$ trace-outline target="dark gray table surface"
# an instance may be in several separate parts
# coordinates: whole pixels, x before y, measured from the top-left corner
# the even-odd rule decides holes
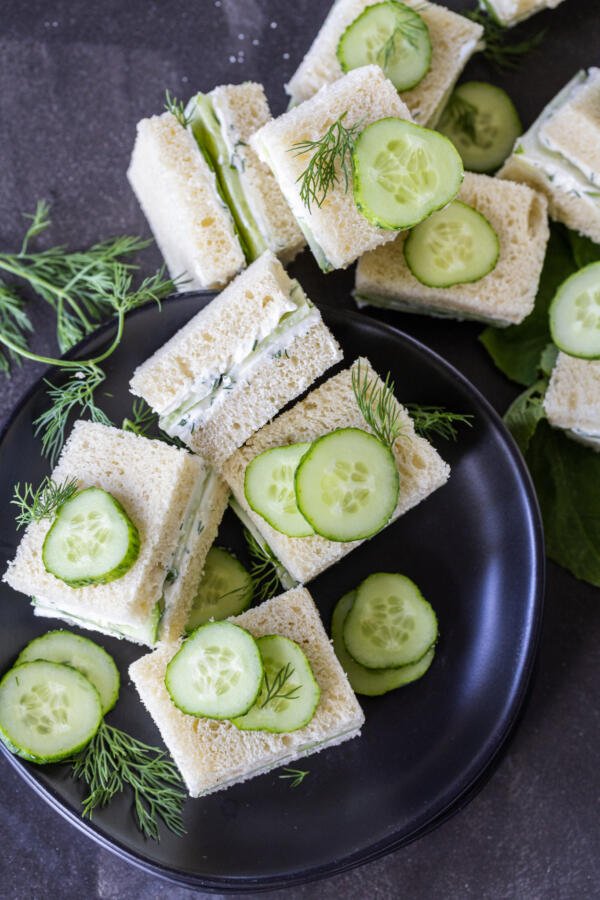
[[[329,7],[319,0],[173,0],[108,0],[96,4],[75,0],[2,0],[0,38],[0,248],[16,250],[22,231],[21,213],[31,211],[40,196],[51,200],[54,224],[50,239],[76,248],[117,233],[149,233],[124,176],[138,119],[161,110],[165,87],[185,99],[195,90],[247,79],[264,81],[275,115],[286,107],[282,83],[291,75]],[[416,898],[579,898],[600,896],[599,749],[600,593],[550,563],[539,664],[530,700],[521,724],[490,781],[466,809],[417,843],[361,868],[317,884],[285,891],[286,897]],[[30,791],[2,758],[0,889],[1,898],[182,898],[193,893],[149,876],[111,855],[71,827]],[[508,87],[526,124],[580,66],[600,63],[600,16],[596,0],[567,0],[556,12],[541,14],[523,27],[527,34],[549,26],[542,49],[530,56],[519,71],[503,78],[480,61],[471,64],[467,73]],[[493,368],[477,340],[478,327],[403,316],[388,319],[430,345],[462,370],[502,413],[517,391]],[[350,305],[351,271],[322,277],[307,252],[293,267],[311,297],[328,303]],[[0,426],[41,371],[30,363],[7,380],[0,376]],[[41,352],[54,351],[51,314],[38,303],[30,304],[36,330],[32,345]],[[146,252],[141,263],[148,272],[161,262],[155,249]],[[471,4],[449,0],[447,5],[457,10]]]

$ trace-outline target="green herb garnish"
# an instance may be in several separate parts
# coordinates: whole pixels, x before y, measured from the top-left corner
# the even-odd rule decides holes
[[[5,335],[10,341],[12,347],[17,347],[17,351],[8,347],[0,348],[0,371],[9,376],[11,364],[20,364],[22,360],[18,351],[27,348],[28,335],[32,330],[32,326],[28,316],[24,309],[24,302],[12,288],[0,281],[0,334]]]
[[[277,776],[282,780],[290,780],[290,788],[297,788],[310,773],[309,770],[302,770],[286,767],[283,770],[284,774]]]
[[[250,557],[250,575],[253,587],[253,597],[256,602],[260,603],[276,595],[280,589],[280,580],[278,572],[278,560],[267,545],[262,546],[246,527],[244,533]]]
[[[76,479],[69,479],[59,483],[46,476],[36,490],[31,483],[26,482],[21,490],[21,484],[17,483],[14,488],[13,498],[10,502],[19,508],[19,512],[16,518],[18,529],[33,522],[37,522],[45,518],[52,518],[59,508],[73,496],[78,491],[78,485]]]
[[[131,432],[143,437],[162,441],[171,445],[181,448],[186,447],[179,438],[170,436],[159,427],[159,417],[146,403],[142,398],[136,398],[133,403],[130,416],[123,419],[121,426],[122,430]]]
[[[384,382],[381,384],[377,375],[370,375],[368,369],[364,369],[360,361],[352,369],[352,386],[357,404],[366,422],[380,441],[391,448],[401,433],[402,427],[400,412],[394,394],[394,384],[388,371]]]
[[[455,92],[453,92],[443,112],[440,124],[445,126],[449,125],[458,132],[463,134],[474,146],[482,146],[477,134],[477,107],[465,99]]]
[[[435,434],[447,440],[456,440],[458,435],[456,424],[463,424],[471,427],[473,416],[469,414],[453,413],[440,406],[406,403],[405,407],[413,420],[415,430],[419,435],[424,436]]]
[[[286,686],[293,676],[295,669],[289,662],[284,665],[277,672],[271,680],[268,674],[265,670],[263,685],[263,689],[265,693],[264,699],[259,703],[258,708],[262,709],[270,703],[279,700],[291,700],[298,699],[299,684],[286,689]]]
[[[524,57],[539,46],[545,37],[546,29],[538,32],[529,38],[511,43],[507,41],[508,34],[514,31],[506,26],[499,23],[485,11],[480,9],[476,9],[461,13],[472,21],[483,26],[484,30],[483,38],[485,45],[482,52],[485,58],[500,70],[517,69]]]
[[[351,174],[350,155],[356,140],[363,126],[361,122],[347,128],[342,121],[349,114],[346,110],[328,129],[322,137],[315,141],[309,140],[296,143],[290,149],[296,156],[312,152],[309,163],[296,181],[301,183],[300,194],[302,201],[309,211],[313,202],[320,208],[329,193],[343,178],[344,191],[347,192],[350,184]]]
[[[164,108],[174,116],[182,127],[185,128],[191,123],[191,117],[186,116],[184,103],[171,95],[168,89],[166,90]]]

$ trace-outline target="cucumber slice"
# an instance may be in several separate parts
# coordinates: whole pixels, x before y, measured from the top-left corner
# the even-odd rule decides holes
[[[103,716],[113,708],[119,696],[120,682],[120,675],[113,658],[100,646],[89,639],[65,630],[53,630],[31,641],[23,650],[17,658],[16,665],[36,660],[40,660],[68,665],[80,672],[97,690],[101,700]]]
[[[60,506],[53,523],[45,538],[42,550],[43,563],[48,572],[72,587],[79,587],[92,584],[104,584],[122,577],[134,564],[139,554],[140,540],[138,531],[121,504],[112,495],[100,488],[91,487],[80,491]]]
[[[288,733],[304,727],[313,717],[320,699],[320,690],[307,659],[299,645],[286,637],[275,635],[266,635],[257,640],[264,667],[264,681],[259,695],[254,705],[245,716],[233,718],[233,725],[242,730],[259,730],[274,733]]]
[[[284,447],[280,447],[265,451],[253,459],[245,470],[244,490],[246,499],[250,507],[261,516],[276,530],[291,537],[303,537],[312,535],[314,531],[299,511],[297,506],[294,485],[294,478],[298,464],[310,447],[311,443],[297,443]]]
[[[348,652],[359,663],[369,669],[385,669],[408,665],[419,661],[434,644],[438,634],[437,618],[431,606],[424,598],[416,585],[407,577],[399,574],[377,573],[366,578],[357,589],[355,602],[347,614],[343,629],[343,639]]]
[[[187,633],[212,619],[221,620],[243,612],[250,604],[253,593],[253,584],[250,575],[235,556],[222,548],[212,547],[206,557],[204,572],[195,595],[186,628]]]
[[[40,660],[21,664],[8,671],[0,683],[0,737],[11,752],[37,763],[49,763],[64,759],[74,754],[87,745],[97,731],[102,721],[102,707],[100,697],[94,686],[80,672],[68,666]]]
[[[475,209],[456,199],[445,208],[434,213],[425,221],[416,226],[408,235],[403,250],[406,262],[411,272],[421,283],[431,287],[449,287],[456,284],[478,281],[495,268],[499,257],[500,247],[497,234],[486,218]]]
[[[463,178],[463,165],[456,148],[447,138],[434,131],[395,117],[388,117],[379,120],[366,127],[356,140],[352,153],[354,184],[354,197],[357,208],[371,223],[385,229],[396,230],[413,227],[437,209],[443,207],[456,196]]]
[[[399,478],[395,460],[391,450],[371,434],[357,428],[337,429],[315,441],[298,466],[295,481],[296,496],[299,510],[318,534],[330,540],[344,542],[369,538],[386,526],[396,507],[399,490]]]
[[[510,154],[517,139],[523,132],[521,121],[512,100],[504,90],[494,85],[483,82],[472,81],[461,84],[452,94],[440,118],[437,129],[453,142],[461,156],[465,169],[475,172],[487,173],[496,171]]]
[[[405,4],[394,0],[388,0],[367,7],[344,31],[337,46],[337,57],[344,72],[369,64],[378,64],[399,92],[416,87],[428,72],[431,64],[432,48],[427,24],[418,13]]]
[[[550,305],[550,329],[553,340],[559,349],[571,356],[586,359],[600,359],[600,262],[595,262],[584,267],[564,281],[560,286]]]
[[[354,602],[356,591],[351,591],[342,597],[337,603],[333,613],[331,630],[334,650],[339,661],[347,675],[353,690],[358,694],[369,696],[378,696],[408,684],[422,677],[430,666],[435,654],[434,648],[430,648],[418,662],[395,668],[374,670],[366,668],[354,660],[347,650],[343,638],[343,626],[348,613]]]
[[[245,714],[253,705],[259,693],[263,678],[263,667],[259,650],[255,641],[246,630],[229,622],[210,622],[197,628],[186,640],[167,666],[165,684],[173,702],[180,710],[190,715],[218,719],[227,719]]]

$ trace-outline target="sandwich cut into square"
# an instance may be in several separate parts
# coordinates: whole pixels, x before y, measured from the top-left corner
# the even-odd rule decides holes
[[[555,427],[566,430],[568,435],[600,452],[600,362],[573,357],[561,352],[558,356],[544,400],[544,407],[549,423]]]
[[[43,553],[45,540],[53,524],[52,519],[42,519],[29,525],[3,578],[11,587],[31,597],[36,615],[60,619],[74,625],[152,646],[159,640],[174,640],[183,632],[208,551],[214,540],[228,501],[228,487],[201,458],[157,440],[153,440],[98,423],[78,421],[74,425],[51,477],[58,485],[74,479],[79,490],[95,487],[107,492],[118,503],[139,534],[139,552],[133,564],[124,574],[106,583],[96,583],[73,587],[46,569]],[[71,542],[77,543],[81,536],[80,527],[73,519]],[[92,553],[92,549],[84,547],[83,554]]]
[[[181,108],[142,120],[137,127],[137,135],[128,173],[128,178],[148,221],[172,277],[179,278],[180,289],[187,290],[221,287],[268,248],[285,261],[291,260],[304,247],[304,239],[275,180],[267,166],[260,162],[249,144],[249,136],[271,119],[262,84],[247,82],[240,85],[223,85],[206,94],[199,93],[190,100],[185,110]]]
[[[502,25],[510,27],[545,9],[554,9],[564,1],[562,0],[479,0],[479,4],[482,9],[490,14],[490,16]]]
[[[291,279],[275,256],[267,251],[134,372],[130,385],[132,393],[143,398],[159,415],[161,429],[183,441],[191,448],[218,466],[283,407],[309,387],[313,381],[343,357],[339,346],[297,281]]]
[[[356,271],[355,298],[359,306],[369,305],[401,311],[464,319],[473,319],[502,326],[521,322],[533,309],[549,235],[545,196],[525,185],[500,180],[486,175],[466,173],[457,199],[483,215],[497,235],[497,261],[489,273],[474,281],[443,287],[430,286],[417,279],[409,267],[405,253],[405,244],[411,232],[403,233],[393,243],[377,248],[360,258]],[[457,242],[457,235],[445,222],[440,222],[441,233],[431,232],[422,252],[431,253],[437,263],[436,253],[446,265],[445,252],[469,253],[469,246],[474,256],[481,256],[481,243],[476,241],[464,247]],[[416,229],[433,226],[434,216]],[[471,237],[465,233],[465,240],[470,241]],[[449,245],[444,247],[443,240],[448,240]]]
[[[249,505],[245,493],[245,472],[250,462],[263,451],[298,443],[311,442],[337,429],[354,428],[373,433],[359,406],[353,385],[353,371],[363,385],[369,383],[369,394],[383,388],[384,384],[366,359],[361,358],[311,392],[302,400],[259,431],[225,463],[222,473],[233,493],[232,506],[255,539],[275,557],[278,565],[287,571],[282,575],[302,584],[308,582],[360,545],[363,540],[335,541],[315,534],[307,537],[290,537],[275,529]],[[399,476],[399,492],[397,504],[390,517],[389,524],[418,504],[446,482],[450,473],[450,468],[426,439],[416,434],[411,417],[398,401],[392,399],[393,414],[397,416],[400,432],[391,449]]]
[[[243,613],[229,621],[244,628],[254,637],[277,634],[295,641],[304,652],[320,690],[320,698],[314,716],[307,725],[293,732],[279,733],[240,730],[230,721],[193,717],[178,710],[164,685],[167,665],[179,648],[179,643],[163,644],[156,650],[130,665],[129,673],[144,703],[181,773],[191,796],[198,797],[227,788],[316,752],[335,746],[360,734],[364,716],[325,631],[312,597],[305,588],[295,588]]]

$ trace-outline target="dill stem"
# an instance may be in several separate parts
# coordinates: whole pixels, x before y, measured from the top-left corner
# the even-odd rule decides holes
[[[78,272],[70,281],[65,288],[61,288],[47,281],[43,278],[33,273],[25,266],[20,266],[10,262],[6,257],[0,254],[0,269],[1,269],[23,279],[33,286],[36,285],[44,289],[53,294],[57,298],[58,302],[65,301],[70,305],[82,322],[88,331],[92,330],[94,326],[89,320],[79,305],[67,292],[71,285],[91,267],[97,263],[91,262]],[[27,258],[27,255],[19,254],[23,258]]]

